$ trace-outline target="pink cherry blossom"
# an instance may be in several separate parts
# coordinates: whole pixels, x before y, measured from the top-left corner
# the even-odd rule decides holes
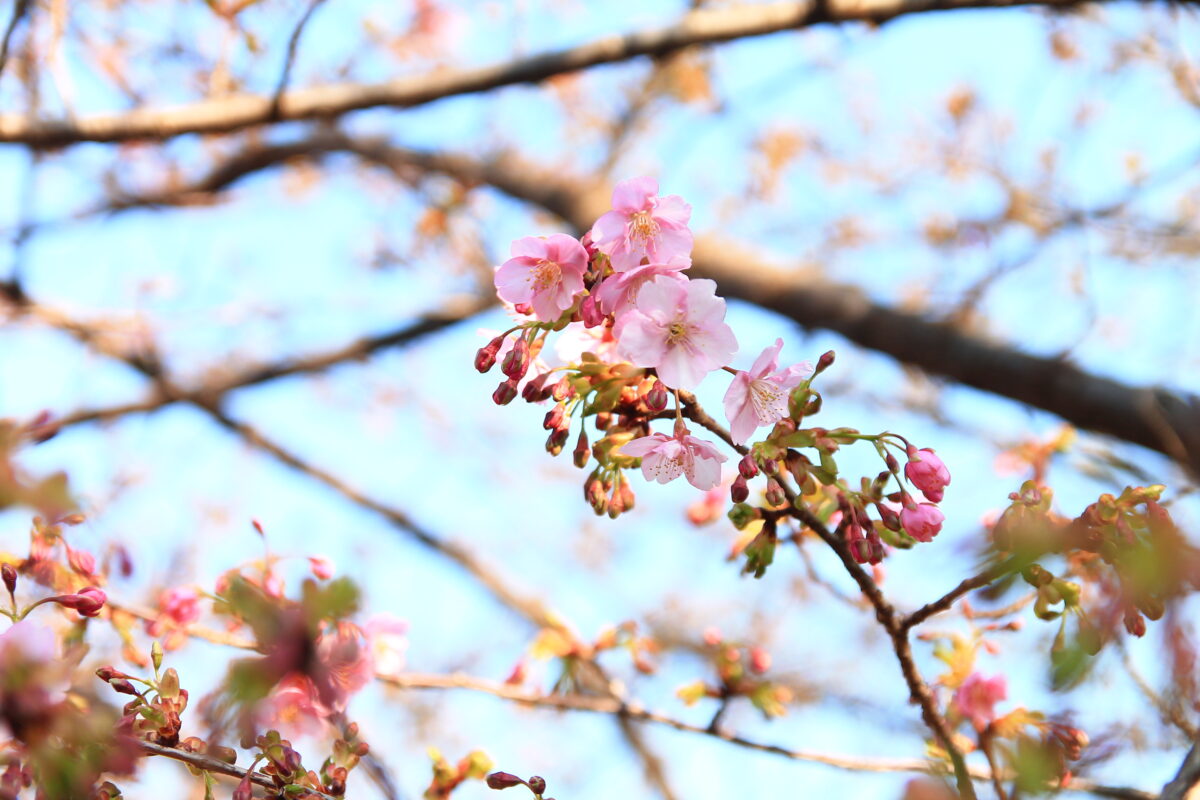
[[[350,622],[343,621],[337,623],[335,627],[320,636],[316,644],[316,653],[320,679],[317,684],[321,690],[321,698],[336,710],[343,709],[350,696],[364,687],[374,677],[374,664],[369,643],[362,629]]]
[[[771,425],[788,415],[788,403],[791,390],[800,384],[813,369],[808,362],[797,363],[777,373],[778,357],[783,345],[783,339],[777,339],[775,344],[764,349],[749,371],[738,371],[724,397],[726,415],[731,424],[730,435],[737,444],[743,444],[759,426]]]
[[[608,324],[588,328],[581,322],[568,324],[558,335],[555,341],[555,355],[563,364],[576,364],[580,362],[583,353],[590,352],[603,362],[612,363],[622,361],[617,351],[617,342],[613,334],[613,330]]]
[[[318,733],[324,728],[322,721],[331,715],[331,709],[321,702],[317,689],[311,679],[301,673],[297,672],[284,677],[258,705],[257,710],[260,725],[264,728],[281,729],[287,735],[301,735]]]
[[[615,272],[623,272],[639,265],[644,257],[653,263],[666,263],[674,256],[686,256],[691,252],[693,237],[687,226],[692,208],[677,195],[658,197],[658,182],[651,177],[639,177],[620,182],[615,186],[612,198],[613,210],[600,217],[591,230],[592,239],[597,249],[608,255]]]
[[[932,449],[924,448],[919,450],[909,445],[908,452],[909,461],[905,464],[905,474],[911,483],[922,492],[929,501],[935,503],[940,502],[944,496],[944,489],[951,481],[949,470]]]
[[[328,558],[324,556],[309,556],[308,559],[310,567],[310,572],[317,578],[321,580],[326,580],[332,577],[335,572],[335,567],[332,561]]]
[[[712,443],[690,435],[685,427],[678,426],[673,437],[658,433],[632,440],[621,448],[624,455],[642,458],[642,471],[645,478],[663,484],[685,475],[689,483],[698,489],[706,491],[719,485],[721,476],[720,464],[727,460]]]
[[[983,731],[996,717],[993,705],[1007,697],[1006,681],[1003,675],[985,679],[979,672],[973,672],[963,682],[955,692],[952,702],[959,714],[971,721],[978,731]]]
[[[659,378],[669,387],[690,390],[700,383],[707,373],[724,365],[737,351],[737,342],[732,330],[724,321],[725,301],[715,295],[716,284],[710,280],[680,281],[659,275],[640,289],[635,306],[618,317],[614,329],[621,354],[634,365],[645,367],[655,367]]]
[[[600,283],[594,294],[601,311],[606,314],[621,314],[633,306],[640,290],[648,282],[659,276],[668,277],[685,284],[687,279],[680,273],[690,267],[690,258],[681,257],[673,260],[669,263],[653,263],[637,266],[626,271],[613,274]]]
[[[178,625],[186,625],[199,619],[201,614],[199,593],[195,589],[184,587],[177,587],[166,591],[161,595],[159,603],[163,614]]]
[[[900,513],[901,523],[907,533],[918,541],[928,543],[940,532],[944,519],[944,515],[936,506],[929,503],[922,503],[918,505],[909,498]]]
[[[495,275],[495,284],[500,298],[515,304],[530,304],[535,315],[542,321],[555,321],[572,306],[584,287],[583,276],[588,266],[588,254],[578,240],[564,234],[553,234],[548,237],[527,237],[514,241],[511,248],[512,257],[498,268]]]
[[[379,614],[368,620],[362,628],[370,644],[376,674],[395,675],[400,673],[404,666],[404,655],[407,648],[406,634],[408,629],[408,621],[386,614]]]

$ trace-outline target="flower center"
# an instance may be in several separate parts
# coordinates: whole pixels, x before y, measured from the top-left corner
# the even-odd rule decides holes
[[[786,415],[786,400],[787,394],[776,384],[763,380],[755,380],[750,382],[750,398],[755,413],[760,422],[764,424],[769,424],[777,421]]]
[[[674,345],[687,338],[687,326],[683,322],[675,321],[670,324],[667,331],[667,345]]]
[[[659,230],[659,225],[651,216],[649,211],[642,210],[634,213],[630,216],[629,222],[630,238],[646,241],[658,236]]]
[[[529,279],[535,292],[543,292],[561,282],[561,269],[557,262],[546,260],[540,260],[532,272]]]

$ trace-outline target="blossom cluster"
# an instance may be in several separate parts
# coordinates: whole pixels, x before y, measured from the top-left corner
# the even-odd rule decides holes
[[[690,277],[693,236],[688,226],[692,208],[677,195],[659,196],[656,180],[643,176],[616,184],[611,207],[580,240],[562,233],[518,239],[494,274],[497,294],[507,305],[517,324],[493,338],[476,353],[475,368],[486,373],[498,363],[505,377],[492,396],[502,406],[521,395],[527,402],[555,402],[544,421],[548,451],[555,456],[566,447],[576,415],[581,427],[572,455],[580,469],[597,461],[584,486],[584,497],[597,513],[616,516],[633,507],[634,494],[622,470],[639,467],[645,479],[662,485],[682,477],[698,489],[713,492],[726,485],[734,508],[729,514],[739,528],[770,515],[771,508],[800,502],[820,486],[833,488],[822,521],[834,524],[857,561],[879,563],[886,542],[900,547],[933,540],[945,519],[937,506],[950,480],[949,470],[931,449],[919,449],[895,434],[864,435],[850,429],[800,428],[801,422],[821,410],[820,395],[812,387],[813,378],[833,363],[829,352],[813,367],[808,361],[781,367],[782,338],[766,345],[746,370],[731,365],[740,347],[714,280]],[[838,479],[833,454],[840,445],[870,440],[888,464],[886,477],[860,493]],[[725,428],[700,411],[692,392],[715,370],[733,375],[724,393]],[[714,434],[741,455],[735,474],[724,473],[729,458],[720,445],[691,430],[688,420]],[[764,476],[766,509],[748,509],[749,481]],[[651,430],[653,420],[674,418],[671,432]],[[889,448],[895,448],[907,457],[903,478]],[[602,436],[591,443],[584,422],[590,417]],[[785,471],[794,476],[796,489],[784,489]],[[899,491],[883,492],[891,476],[900,484]],[[798,452],[806,447],[818,450],[815,461]],[[751,442],[764,426],[770,430],[762,441]],[[549,335],[559,334],[554,349],[547,349]],[[870,506],[878,508],[878,521],[867,516]]]

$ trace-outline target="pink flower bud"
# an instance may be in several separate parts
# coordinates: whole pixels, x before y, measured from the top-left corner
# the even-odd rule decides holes
[[[533,314],[533,307],[531,303],[526,302],[514,303],[514,312],[520,315],[528,316]]]
[[[572,385],[569,377],[564,375],[554,386],[551,391],[551,395],[555,401],[562,402],[574,396],[576,392]]]
[[[784,504],[787,500],[781,485],[774,478],[770,478],[767,485],[766,496],[767,502],[776,506]]]
[[[517,338],[513,346],[505,356],[501,363],[501,371],[511,379],[518,381],[525,375],[528,370],[530,362],[530,351],[528,342],[523,336]]]
[[[549,395],[549,391],[544,387],[551,373],[545,372],[528,381],[522,391],[522,398],[528,402],[539,402],[546,399]]]
[[[517,395],[517,381],[510,378],[500,384],[494,392],[492,396],[493,401],[498,405],[506,405],[512,401]]]
[[[740,475],[747,480],[753,479],[760,473],[752,455],[746,454],[739,462],[738,467]]]
[[[314,577],[320,580],[328,580],[333,576],[335,569],[333,562],[325,556],[310,556],[308,559],[310,566],[310,570]]]
[[[835,359],[835,351],[831,350],[824,353],[819,359],[815,369],[814,370],[814,375],[819,374],[825,370],[833,364]]]
[[[922,542],[930,542],[940,532],[944,518],[943,513],[935,506],[929,503],[915,504],[910,499],[900,513],[901,522],[906,532],[916,540]]]
[[[909,460],[905,466],[905,475],[916,488],[922,491],[928,501],[935,503],[942,500],[945,488],[952,480],[947,468],[933,450],[927,448],[919,450],[911,446],[908,449]]]
[[[232,800],[253,800],[253,789],[250,777],[251,772],[247,774],[239,783],[232,794]]]
[[[57,596],[53,601],[64,607],[73,609],[82,615],[88,617],[93,617],[97,616],[107,600],[105,593],[97,587],[87,587],[76,594]]]
[[[496,337],[483,347],[478,350],[475,359],[475,368],[481,373],[486,373],[494,366],[496,359],[498,353],[504,343],[505,337],[502,335]]]
[[[757,674],[763,674],[769,670],[772,662],[770,654],[764,649],[760,647],[751,647],[749,651],[750,661],[750,669]]]
[[[664,384],[660,381],[656,380],[653,386],[647,394],[645,398],[646,407],[653,413],[658,413],[666,409],[669,401],[668,393]]]
[[[95,573],[96,561],[93,555],[86,551],[68,548],[68,562],[72,569],[79,574],[86,577],[92,577]]]
[[[561,453],[569,436],[569,429],[565,428],[560,428],[552,431],[546,442],[546,449],[552,456],[556,456]]]
[[[593,328],[603,324],[606,318],[599,308],[595,295],[588,295],[582,302],[580,308],[580,317],[586,328]]]

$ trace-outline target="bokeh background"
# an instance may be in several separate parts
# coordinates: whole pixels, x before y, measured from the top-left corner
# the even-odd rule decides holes
[[[604,193],[613,181],[648,173],[693,205],[693,230],[737,244],[750,272],[764,262],[787,270],[797,286],[842,286],[963,333],[1138,386],[1200,394],[1200,226],[1195,222],[1200,185],[1200,25],[1189,7],[1129,2],[911,13],[882,24],[831,23],[629,60],[404,109],[388,107],[216,133],[46,147],[0,144],[0,224],[4,277],[29,299],[8,305],[0,332],[0,416],[26,420],[45,410],[75,423],[20,458],[32,474],[65,470],[88,517],[71,541],[100,554],[119,542],[133,555],[134,574],[107,587],[114,600],[149,603],[168,585],[210,585],[222,571],[263,554],[255,518],[296,586],[310,555],[326,555],[363,588],[366,608],[409,620],[408,668],[421,672],[464,672],[500,681],[524,658],[534,687],[554,684],[556,664],[528,656],[538,628],[499,602],[460,567],[369,507],[372,501],[400,511],[433,536],[462,545],[512,584],[549,604],[585,639],[628,619],[663,643],[656,675],[639,676],[619,653],[602,661],[647,706],[705,725],[716,703],[685,707],[674,690],[711,672],[695,649],[706,627],[765,647],[796,697],[786,717],[768,722],[745,702],[732,705],[724,724],[747,737],[816,753],[906,758],[923,756],[925,735],[889,649],[830,552],[785,550],[763,581],[744,577],[725,557],[737,533],[725,520],[697,528],[684,515],[699,494],[681,482],[653,489],[637,477],[638,509],[614,521],[594,517],[580,496],[583,473],[543,452],[542,407],[492,405],[495,377],[472,370],[473,352],[508,319],[490,300],[490,275],[516,237],[572,229],[536,199],[432,162],[445,154],[525,177],[527,185]],[[644,747],[662,761],[666,781],[646,783],[641,757],[609,716],[522,708],[487,695],[368,687],[349,708],[408,798],[428,784],[430,745],[454,759],[480,747],[508,772],[545,775],[559,800],[658,795],[900,798],[909,775],[850,772],[737,748],[711,738],[644,725]],[[36,0],[16,30],[0,87],[3,120],[67,120],[275,91],[306,1]],[[954,475],[940,537],[885,561],[885,590],[904,609],[944,593],[978,564],[986,520],[1029,473],[1011,449],[1060,434],[1063,419],[895,360],[833,333],[731,298],[728,317],[741,342],[740,367],[780,335],[787,364],[836,349],[821,424],[896,431],[938,451]],[[516,2],[319,2],[295,42],[291,89],[445,74],[679,24],[686,2]],[[1098,781],[1156,791],[1173,775],[1187,746],[1136,685],[1168,689],[1158,633],[1106,650],[1081,688],[1051,692],[1047,651],[1056,628],[1025,611],[1022,632],[998,637],[979,669],[1009,678],[1007,703],[1073,718],[1107,755],[1083,770]],[[1082,431],[1049,469],[1058,509],[1069,515],[1130,483],[1166,483],[1175,519],[1194,532],[1200,513],[1188,473],[1161,453]],[[338,351],[358,339],[404,330],[428,314],[446,322],[365,355],[223,391],[213,407],[156,402],[155,383],[128,361],[156,362],[177,388],[219,387],[255,368]],[[219,684],[231,651],[196,641],[168,656],[196,697]],[[150,761],[126,797],[187,796],[198,784],[176,763]],[[422,154],[391,165],[299,145],[334,135]],[[257,148],[297,144],[295,156],[248,169],[223,186],[205,179]],[[0,514],[0,549],[25,548],[29,511]],[[254,444],[260,436],[348,486],[354,497]],[[874,453],[847,451],[843,473],[874,475]],[[714,410],[726,385],[714,374],[698,394]],[[377,786],[356,773],[350,796],[380,797]],[[950,615],[927,629],[967,632],[968,622]],[[97,664],[116,644],[98,631],[92,647]],[[928,678],[939,672],[927,643],[916,651]],[[464,800],[491,794],[474,782],[458,790]]]

